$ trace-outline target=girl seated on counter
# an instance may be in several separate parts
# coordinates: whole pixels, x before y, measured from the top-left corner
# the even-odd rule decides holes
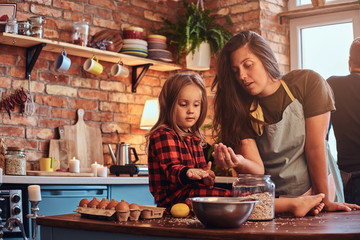
[[[149,183],[150,191],[154,197],[155,201],[159,207],[165,207],[169,213],[172,206],[177,203],[184,202],[188,198],[195,197],[218,196],[231,196],[231,190],[214,187],[215,179],[215,175],[211,168],[211,161],[207,164],[203,154],[203,147],[205,144],[205,137],[200,131],[200,127],[204,122],[207,112],[207,100],[205,84],[200,76],[195,73],[178,73],[168,78],[163,87],[160,93],[159,99],[160,111],[159,118],[157,122],[146,136],[148,145],[148,155]],[[282,213],[289,212],[296,216],[300,217],[305,215],[311,210],[312,214],[317,214],[322,210],[323,206],[321,202],[324,197],[324,193],[311,196],[305,196],[294,198],[283,198],[275,199],[275,213]]]

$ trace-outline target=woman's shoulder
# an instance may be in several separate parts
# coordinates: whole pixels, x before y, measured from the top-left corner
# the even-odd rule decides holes
[[[308,69],[296,69],[298,70],[293,70],[283,76],[282,78],[286,83],[289,82],[289,83],[303,81],[311,81],[324,80],[324,78],[318,73],[312,70]]]

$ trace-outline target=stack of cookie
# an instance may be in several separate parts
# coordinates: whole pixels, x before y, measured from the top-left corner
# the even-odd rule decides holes
[[[148,44],[148,58],[152,59],[157,60],[168,62],[172,62],[172,56],[171,52],[167,50],[166,37],[161,35],[149,35],[147,40]]]

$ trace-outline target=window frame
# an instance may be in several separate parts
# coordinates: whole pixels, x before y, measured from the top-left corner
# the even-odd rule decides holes
[[[353,30],[354,38],[360,35],[360,10],[352,10],[348,11],[345,11],[334,13],[325,14],[305,17],[290,19],[290,70],[298,69],[302,69],[302,65],[301,58],[302,60],[301,41],[301,29],[304,28],[320,26],[336,24],[344,23],[353,22]]]

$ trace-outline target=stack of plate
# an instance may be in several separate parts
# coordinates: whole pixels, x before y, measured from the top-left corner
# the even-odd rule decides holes
[[[172,56],[171,52],[167,50],[166,37],[161,35],[149,35],[148,38],[149,56],[147,57],[151,59],[158,60],[168,62],[172,62]]]
[[[120,52],[121,53],[137,56],[142,57],[147,57],[148,55],[148,44],[146,41],[139,39],[123,39],[123,46]]]

